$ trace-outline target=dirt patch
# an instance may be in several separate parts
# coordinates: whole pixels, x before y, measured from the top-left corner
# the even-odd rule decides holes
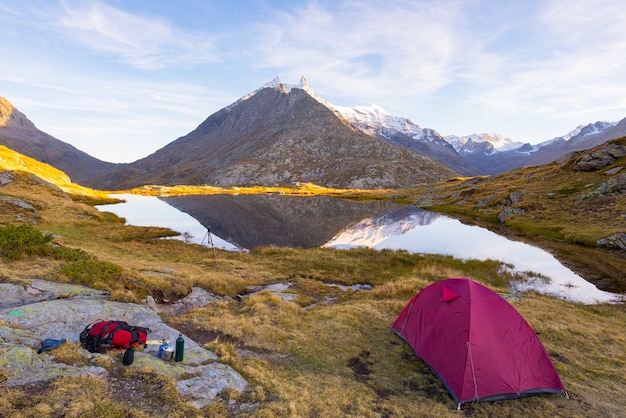
[[[196,327],[193,324],[182,322],[171,321],[166,323],[169,326],[178,330],[191,339],[197,342],[201,346],[216,341],[229,343],[236,347],[244,345],[240,340],[233,336],[219,331],[206,330]]]
[[[550,358],[551,358],[564,364],[571,364],[571,361],[569,360],[565,357],[560,354],[553,351],[550,351],[549,354]]]
[[[353,372],[356,379],[360,382],[366,382],[369,380],[369,376],[371,372],[370,367],[373,363],[369,361],[370,353],[369,351],[362,351],[359,355],[348,360],[348,367],[350,367]]]
[[[196,342],[201,346],[214,342],[229,343],[234,347],[238,355],[242,357],[255,357],[270,361],[275,361],[287,357],[287,355],[275,353],[269,350],[259,347],[249,346],[239,339],[231,335],[213,330],[206,330],[196,327],[191,324],[187,323],[170,322],[166,324],[177,329]]]

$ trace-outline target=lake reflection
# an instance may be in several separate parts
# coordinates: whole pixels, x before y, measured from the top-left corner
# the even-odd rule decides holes
[[[326,247],[343,248],[354,246],[363,246],[379,249],[407,250],[411,252],[449,255],[462,259],[497,260],[514,265],[514,269],[521,272],[530,271],[539,273],[551,279],[549,283],[538,280],[516,286],[518,290],[534,289],[543,293],[555,295],[568,300],[589,303],[607,302],[616,300],[615,294],[601,290],[564,266],[550,253],[541,249],[519,241],[514,241],[481,227],[464,224],[457,220],[413,207],[387,214],[378,218],[364,220],[347,228],[327,243]]]
[[[99,208],[126,218],[128,224],[167,227],[186,235],[187,241],[209,245],[206,229],[210,228],[214,246],[228,250],[245,249],[271,245],[307,248],[323,246],[338,248],[365,246],[377,249],[402,249],[410,252],[444,254],[463,259],[493,259],[515,265],[515,270],[537,272],[552,279],[548,284],[539,281],[524,285],[544,293],[556,295],[567,300],[594,303],[616,300],[616,295],[602,291],[559,263],[550,253],[522,242],[510,240],[486,229],[464,224],[456,220],[431,212],[386,201],[357,202],[324,196],[305,197],[273,195],[201,195],[160,198],[132,195],[116,195],[128,203],[100,206]]]
[[[117,194],[110,197],[126,200],[124,203],[101,205],[95,206],[100,210],[110,212],[126,219],[127,224],[138,226],[156,226],[169,228],[181,234],[181,236],[175,238],[198,244],[210,244],[207,228],[202,225],[193,217],[173,207],[157,197],[128,194]],[[214,247],[229,250],[238,250],[235,245],[218,237],[211,233],[211,237]]]
[[[212,232],[224,239],[243,248],[250,249],[261,246],[277,245],[282,247],[305,248],[320,247],[348,225],[366,218],[377,217],[402,206],[388,201],[377,201],[359,202],[323,196],[247,195],[195,195],[162,198],[165,202],[190,215],[204,225],[211,228]]]

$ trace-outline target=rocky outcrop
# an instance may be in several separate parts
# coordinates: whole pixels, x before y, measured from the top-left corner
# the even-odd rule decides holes
[[[626,233],[617,233],[597,241],[598,246],[602,248],[615,249],[623,251],[626,251]]]
[[[179,392],[188,398],[192,405],[201,408],[212,403],[218,394],[228,387],[240,392],[246,389],[247,383],[243,377],[229,366],[219,362],[215,354],[201,347],[185,335],[185,353],[183,362],[177,363],[164,361],[157,357],[159,341],[166,339],[172,341],[179,335],[179,331],[166,325],[154,309],[144,305],[109,301],[106,293],[77,285],[53,283],[40,280],[24,280],[12,283],[0,283],[0,366],[9,373],[6,386],[17,386],[49,381],[61,376],[76,376],[83,375],[108,377],[108,370],[92,364],[94,359],[107,354],[94,354],[80,348],[85,360],[84,364],[66,365],[55,361],[54,350],[37,354],[43,340],[48,338],[61,339],[77,343],[81,332],[87,325],[100,319],[114,319],[150,328],[149,344],[135,353],[135,360],[130,367],[148,367],[159,373],[176,379]],[[220,298],[212,298],[203,291],[196,290],[187,302],[193,305],[205,304]]]
[[[595,171],[612,164],[618,159],[626,156],[626,146],[617,143],[613,143],[594,152],[583,154],[574,164],[574,169],[581,171]]]

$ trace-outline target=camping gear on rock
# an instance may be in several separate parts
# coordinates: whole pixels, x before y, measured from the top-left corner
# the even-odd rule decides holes
[[[178,333],[180,334],[176,340],[175,351],[175,362],[179,362],[183,361],[184,353],[183,355],[184,349],[184,340],[182,336],[182,333]]]
[[[169,342],[166,338],[165,340],[164,338],[158,348],[157,358],[162,358],[163,353],[164,349],[168,347],[169,346]]]
[[[130,365],[133,363],[134,359],[134,349],[132,348],[127,348],[124,353],[122,361],[123,365]]]
[[[66,339],[57,339],[47,338],[42,341],[41,348],[36,352],[39,354],[46,351],[50,351],[59,348],[61,345],[66,343]]]
[[[161,356],[162,360],[166,361],[170,361],[174,359],[175,347],[176,346],[168,346],[164,348],[164,349]]]
[[[83,347],[91,352],[103,353],[109,350],[115,350],[126,349],[123,361],[124,365],[132,364],[134,357],[134,348],[140,345],[146,346],[147,334],[151,332],[149,328],[137,326],[133,326],[123,321],[104,321],[100,320],[87,326],[80,334],[80,342]]]
[[[460,408],[462,404],[469,402],[490,401],[519,398],[542,393],[556,393],[568,397],[557,371],[535,332],[519,313],[505,299],[486,287],[466,278],[454,278],[437,282],[421,290],[404,308],[391,328],[412,347],[417,356],[426,362],[440,378]]]

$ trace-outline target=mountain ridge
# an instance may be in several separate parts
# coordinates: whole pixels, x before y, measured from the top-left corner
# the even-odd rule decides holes
[[[602,122],[579,126],[568,134],[535,145],[514,141],[497,133],[442,137],[436,130],[422,127],[409,119],[392,115],[377,105],[345,107],[335,106],[320,97],[311,89],[303,75],[298,84],[283,83],[278,77],[209,116],[193,130],[153,153],[132,163],[117,164],[101,161],[37,129],[35,125],[5,99],[0,97],[0,144],[43,162],[49,163],[67,173],[74,182],[97,188],[130,188],[150,184],[172,185],[209,183],[216,186],[274,186],[306,182],[317,182],[328,187],[373,188],[406,187],[415,183],[428,182],[428,173],[438,179],[447,169],[447,176],[459,175],[468,176],[497,174],[527,165],[535,165],[553,161],[572,151],[587,149],[626,134],[626,118],[618,123]],[[283,101],[269,97],[269,92],[291,98]],[[378,139],[396,147],[389,148],[366,137]],[[305,120],[298,122],[296,117],[295,108]],[[432,161],[444,165],[435,170]],[[408,155],[396,148],[412,151]],[[278,108],[272,109],[267,103],[273,103]],[[340,124],[330,116],[330,112],[339,120]],[[295,107],[302,100],[306,105]],[[355,161],[358,155],[363,161]]]
[[[84,152],[69,144],[59,140],[40,130],[22,113],[18,110],[5,98],[0,95],[0,144],[17,152],[51,165],[69,175],[73,182],[88,185],[94,173],[105,173],[117,169],[121,165],[102,161]]]
[[[600,121],[579,126],[567,134],[534,145],[513,140],[497,133],[485,133],[460,136],[452,135],[442,136],[435,129],[421,127],[407,118],[391,115],[378,105],[343,107],[326,104],[354,127],[396,145],[421,152],[462,174],[472,176],[497,174],[527,165],[535,165],[555,160],[572,151],[590,149],[607,141],[626,135],[626,118],[619,122],[606,122]]]
[[[277,81],[262,88],[211,115],[190,133],[177,139],[149,156],[128,165],[113,173],[98,178],[98,183],[108,187],[130,188],[149,183],[166,185],[181,184],[210,184],[221,187],[262,185],[275,186],[309,182],[329,187],[348,188],[384,188],[403,187],[455,176],[455,172],[423,155],[409,150],[394,146],[362,132],[341,121],[335,114],[311,94],[305,83],[293,88]]]

